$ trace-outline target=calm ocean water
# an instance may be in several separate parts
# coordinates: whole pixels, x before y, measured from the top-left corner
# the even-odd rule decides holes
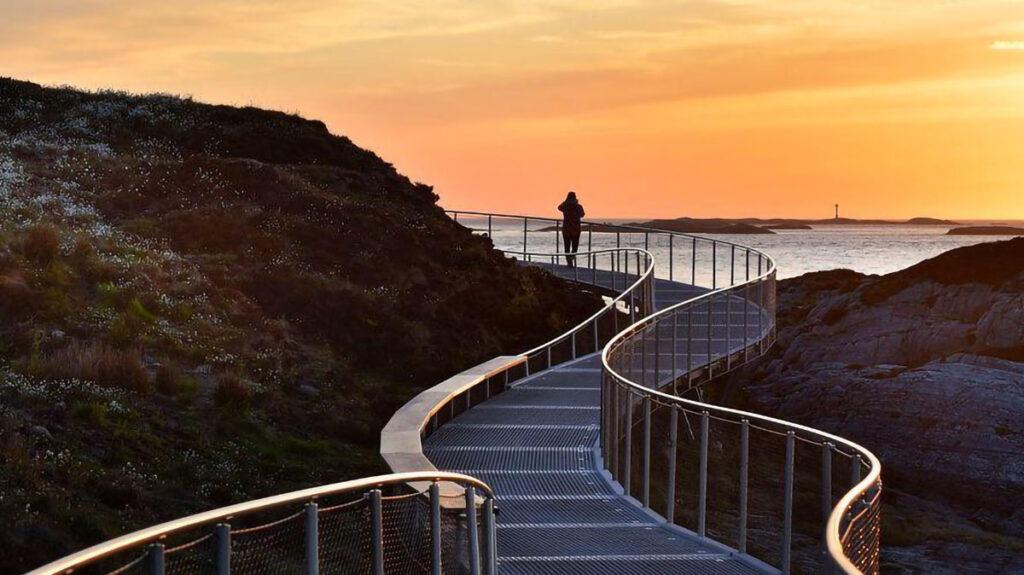
[[[794,277],[808,272],[844,268],[868,274],[885,274],[905,268],[954,248],[1008,238],[989,236],[947,236],[947,226],[845,226],[818,226],[811,230],[778,230],[775,235],[734,235],[722,234],[707,236],[758,249],[776,258],[780,278]],[[494,241],[498,248],[521,250],[523,243],[522,223],[495,219],[492,224]],[[555,244],[555,233],[538,231],[545,223],[530,224],[528,247],[533,251],[553,251]],[[615,234],[595,234],[590,242],[593,249],[615,247]],[[660,270],[667,269],[667,245],[651,245],[650,249],[658,261]],[[462,217],[459,221],[482,232],[487,230],[487,220]],[[620,237],[621,245],[641,247],[645,244],[641,234],[633,237]],[[581,250],[587,250],[587,238],[585,232],[581,242]],[[699,260],[710,259],[703,248],[698,255]]]

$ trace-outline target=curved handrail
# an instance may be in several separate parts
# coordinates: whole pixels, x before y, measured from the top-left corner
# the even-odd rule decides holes
[[[365,492],[387,486],[423,482],[437,483],[450,482],[483,491],[488,499],[493,499],[494,495],[491,489],[486,483],[465,474],[434,471],[436,472],[405,473],[376,476],[310,488],[241,503],[173,520],[137,531],[90,547],[31,571],[24,575],[59,575],[68,573],[120,552],[135,548],[204,526],[238,517],[257,513],[295,503],[310,503],[325,497],[357,492]]]
[[[566,341],[571,341],[576,335],[589,329],[604,315],[617,308],[636,290],[642,287],[653,278],[654,271],[653,258],[649,252],[636,248],[617,248],[570,253],[506,252],[524,256],[528,263],[534,257],[550,257],[555,260],[567,257],[586,258],[589,263],[603,255],[608,255],[616,257],[628,256],[632,254],[643,256],[644,262],[643,272],[637,272],[635,280],[625,285],[623,291],[609,300],[605,306],[567,331],[521,354],[529,358],[545,353],[557,345]]]
[[[860,465],[866,462],[868,473],[847,491],[832,508],[823,529],[828,558],[832,565],[846,573],[877,570],[877,534],[868,534],[865,551],[855,550],[856,542],[851,543],[854,523],[873,512],[877,517],[878,495],[880,491],[880,462],[870,451],[852,441],[808,427],[778,419],[679,397],[651,388],[664,387],[660,372],[655,371],[652,386],[647,386],[647,372],[642,372],[642,383],[638,383],[616,371],[610,356],[630,341],[640,339],[645,343],[652,325],[656,335],[660,333],[659,323],[686,310],[692,322],[693,310],[702,306],[709,312],[708,327],[707,361],[683,372],[689,382],[694,383],[694,372],[705,369],[706,378],[710,380],[715,359],[711,340],[714,300],[725,296],[727,306],[725,364],[715,375],[720,375],[765,353],[774,341],[774,301],[764,302],[764,293],[766,286],[773,297],[776,268],[774,260],[768,255],[739,244],[696,235],[636,226],[585,221],[583,225],[602,226],[602,231],[616,231],[629,234],[660,235],[693,239],[693,279],[696,284],[696,240],[712,243],[713,249],[720,245],[758,255],[759,273],[750,278],[748,258],[746,279],[719,287],[712,280],[711,291],[643,317],[611,338],[602,350],[603,370],[616,385],[625,386],[630,392],[662,403],[733,418],[749,424],[775,427],[794,437],[811,438],[828,449],[847,455],[855,454],[854,465],[858,478]],[[759,323],[767,313],[768,325],[759,330],[754,341],[755,349],[751,349],[745,323],[742,349],[737,354],[729,341],[733,319],[731,305],[736,300],[744,302],[744,322],[748,319],[749,291],[756,286],[761,300],[755,305]],[[528,222],[553,222],[557,235],[559,219],[552,218],[464,211],[448,211],[457,221],[459,215],[486,217],[490,234],[493,218],[512,218],[523,221],[523,252],[526,248]],[[785,536],[782,572],[789,571],[789,533]],[[607,450],[609,430],[601,429],[602,448]],[[735,251],[732,251],[731,271],[735,273]],[[711,266],[714,271],[719,263],[713,254]],[[631,470],[627,469],[625,478],[628,495],[629,474]],[[671,381],[679,379],[673,365]],[[602,428],[609,424],[603,412]],[[504,251],[511,254],[521,253],[513,248]],[[546,345],[565,340],[560,336]],[[542,346],[530,351],[534,353],[543,350]],[[790,492],[788,505],[792,508],[792,496]],[[674,335],[678,327],[673,323],[672,329]],[[856,559],[847,555],[856,551]],[[761,257],[768,264],[761,267]],[[792,446],[787,457],[792,458]],[[792,491],[792,476],[788,490]],[[618,469],[611,469],[614,477]],[[744,296],[735,295],[742,291]]]
[[[618,332],[618,315],[628,314],[631,322],[652,310],[653,259],[647,251],[634,248],[619,248],[569,254],[557,254],[538,252],[515,252],[527,265],[543,263],[538,259],[550,259],[553,265],[560,258],[573,257],[586,262],[574,281],[614,291],[602,307],[568,330],[548,341],[516,356],[500,356],[472,367],[422,392],[402,406],[392,417],[381,432],[381,454],[393,472],[426,472],[437,469],[423,452],[423,440],[463,411],[503,391],[520,379],[537,373],[538,367],[531,367],[531,361],[541,357],[539,370],[548,369],[561,361],[553,355],[560,350],[565,361],[580,356],[580,345],[589,344],[587,353],[597,353],[600,349],[600,328],[602,323],[609,324]],[[625,272],[624,259],[636,256],[637,264],[632,273]],[[607,269],[600,269],[599,263],[607,262]]]

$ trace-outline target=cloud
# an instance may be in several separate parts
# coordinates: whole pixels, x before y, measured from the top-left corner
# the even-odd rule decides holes
[[[1024,41],[1016,40],[1018,41],[1003,40],[999,40],[993,42],[990,46],[991,50],[1003,51],[1024,51]]]

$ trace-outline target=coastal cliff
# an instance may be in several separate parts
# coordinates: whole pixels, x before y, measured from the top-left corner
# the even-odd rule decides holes
[[[386,471],[376,452],[379,430],[397,407],[424,388],[494,355],[518,352],[568,328],[601,305],[539,270],[521,268],[443,213],[430,186],[413,183],[375,155],[328,131],[324,124],[284,113],[203,104],[170,96],[79,92],[0,78],[0,525],[0,573],[20,572],[84,546],[178,516],[259,496]]]
[[[842,270],[815,273],[779,282],[779,339],[776,351],[757,368],[744,388],[744,404],[751,409],[818,427],[861,443],[882,459],[886,486],[883,533],[883,570],[901,573],[979,573],[1024,571],[1024,436],[1024,238],[957,249],[897,273],[879,277]]]

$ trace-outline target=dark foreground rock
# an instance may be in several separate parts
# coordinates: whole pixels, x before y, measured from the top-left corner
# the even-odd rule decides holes
[[[750,407],[843,435],[865,445],[881,458],[886,489],[883,532],[883,561],[886,571],[914,573],[987,573],[1024,572],[1024,403],[1024,238],[957,249],[908,269],[879,278],[842,270],[809,274],[780,283],[780,341],[773,357],[760,365],[745,393]]]

